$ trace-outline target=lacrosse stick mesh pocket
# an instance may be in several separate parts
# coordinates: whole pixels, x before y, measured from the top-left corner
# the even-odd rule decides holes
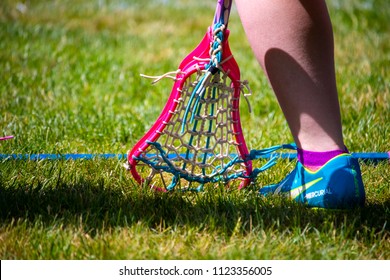
[[[186,78],[179,92],[179,98],[174,100],[176,106],[174,110],[169,110],[164,117],[160,117],[161,124],[164,129],[160,131],[156,130],[156,140],[147,140],[148,147],[132,157],[139,166],[146,165],[151,168],[150,173],[144,178],[148,185],[155,186],[162,186],[169,190],[179,185],[186,188],[191,188],[191,183],[196,182],[201,185],[196,188],[202,188],[204,183],[223,181],[225,182],[239,177],[247,173],[247,164],[237,152],[239,146],[243,144],[238,141],[240,132],[235,129],[239,120],[233,119],[238,112],[239,93],[235,96],[234,92],[241,88],[235,88],[227,73],[220,71],[211,76],[207,82],[203,80],[205,71],[198,70]],[[196,106],[188,106],[189,102],[194,102],[193,96],[202,81],[204,89],[202,96],[197,96],[198,102]],[[190,119],[187,114],[191,115]]]

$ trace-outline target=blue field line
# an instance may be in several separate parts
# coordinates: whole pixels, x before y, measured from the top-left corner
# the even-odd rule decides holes
[[[68,153],[70,154],[0,154],[0,160],[81,160],[104,159],[115,159],[122,160],[127,158],[127,154],[117,154],[113,153],[97,154],[74,154]],[[356,153],[351,153],[354,158],[365,161],[377,161],[390,160],[390,152],[358,152]],[[269,154],[260,156],[260,158],[265,159],[269,159],[276,156],[276,157],[286,159],[291,159],[291,160],[296,158],[296,153],[273,153]],[[168,158],[173,159],[177,158],[177,154],[173,154],[168,156]],[[152,154],[148,154],[147,157],[155,157],[156,155]],[[179,156],[185,159],[186,155],[184,154]],[[234,157],[236,155],[230,155]]]

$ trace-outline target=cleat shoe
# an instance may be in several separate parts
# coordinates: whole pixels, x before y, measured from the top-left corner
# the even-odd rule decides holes
[[[283,180],[277,184],[266,186],[260,189],[259,193],[265,196],[271,194],[279,194],[284,195],[297,202],[304,204],[309,207],[313,207],[333,209],[341,209],[359,207],[364,206],[365,200],[365,192],[358,161],[349,154],[341,154],[328,161],[326,164],[316,171],[311,171],[305,167],[298,161],[294,170]]]

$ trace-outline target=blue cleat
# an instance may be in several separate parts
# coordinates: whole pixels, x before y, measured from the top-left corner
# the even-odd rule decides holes
[[[304,204],[308,207],[312,207],[332,209],[345,209],[364,206],[365,200],[365,192],[358,161],[349,154],[342,154],[333,158],[318,170],[312,171],[306,168],[298,161],[294,170],[283,180],[277,184],[266,186],[260,189],[259,193],[265,196],[271,194],[277,194],[284,195],[297,202]]]

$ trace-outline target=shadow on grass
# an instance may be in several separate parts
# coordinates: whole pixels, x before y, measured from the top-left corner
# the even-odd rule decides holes
[[[380,204],[369,204],[364,208],[347,211],[329,211],[308,209],[302,206],[276,198],[266,199],[257,196],[255,192],[250,190],[238,191],[230,191],[218,189],[208,191],[201,193],[154,193],[148,190],[141,190],[135,187],[107,186],[102,182],[100,184],[95,181],[80,181],[76,184],[61,183],[54,187],[45,187],[40,184],[34,186],[16,185],[12,187],[0,186],[0,217],[2,225],[15,220],[21,219],[33,223],[38,219],[49,225],[60,220],[63,225],[78,227],[82,218],[82,228],[90,234],[114,227],[127,227],[140,222],[151,228],[162,228],[187,226],[205,230],[217,231],[229,236],[236,230],[239,223],[239,231],[244,234],[254,230],[266,230],[288,231],[309,226],[321,232],[328,232],[334,230],[342,230],[346,228],[346,238],[359,238],[355,233],[364,232],[362,238],[368,237],[367,230],[371,233],[380,232],[388,234],[387,222],[390,210],[390,201],[386,201]]]

